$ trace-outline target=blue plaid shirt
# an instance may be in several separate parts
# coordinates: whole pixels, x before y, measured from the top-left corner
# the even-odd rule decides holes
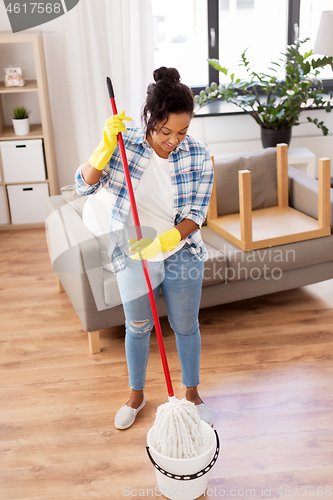
[[[213,166],[207,145],[200,142],[187,135],[183,141],[169,154],[169,161],[174,197],[174,224],[176,225],[186,218],[194,221],[200,228],[206,217],[213,184]],[[81,173],[81,167],[77,170],[75,178],[76,190],[79,195],[89,195],[94,193],[102,186],[108,183],[111,196],[111,244],[109,252],[114,274],[126,268],[125,256],[122,250],[122,230],[131,206],[127,190],[121,159],[119,147],[117,146],[109,162],[102,172],[100,179],[96,184],[88,185],[84,180]],[[129,129],[123,137],[134,193],[151,158],[152,150],[146,139],[146,129]],[[207,260],[207,253],[199,228],[186,238],[191,253],[201,260]]]

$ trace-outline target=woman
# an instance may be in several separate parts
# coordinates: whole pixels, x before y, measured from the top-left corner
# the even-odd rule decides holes
[[[192,91],[181,82],[177,69],[161,67],[153,72],[155,83],[149,85],[142,116],[144,125],[142,129],[126,130],[123,120],[132,120],[121,113],[108,119],[104,128],[102,141],[87,162],[78,169],[76,176],[76,189],[81,196],[95,192],[102,186],[107,185],[111,194],[111,240],[110,253],[112,269],[116,274],[126,319],[125,349],[129,376],[130,398],[116,414],[115,425],[118,429],[126,429],[134,423],[136,416],[146,403],[144,392],[150,337],[153,321],[145,280],[140,259],[148,260],[156,301],[161,288],[166,303],[169,322],[175,333],[177,349],[181,365],[183,383],[186,388],[185,397],[196,405],[201,418],[212,426],[213,420],[211,411],[202,401],[198,392],[201,342],[198,319],[204,264],[207,253],[199,231],[206,217],[213,181],[213,167],[207,146],[186,135],[193,115],[194,103]],[[126,132],[123,137],[134,191],[144,238],[136,242],[133,219],[117,141],[118,132]]]

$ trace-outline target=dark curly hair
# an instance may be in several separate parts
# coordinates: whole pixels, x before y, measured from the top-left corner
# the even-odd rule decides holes
[[[193,116],[194,102],[193,95],[191,89],[184,84],[180,82],[180,75],[177,69],[173,68],[160,67],[153,72],[155,83],[150,84],[147,89],[147,95],[142,114],[142,119],[147,129],[149,136],[155,130],[157,123],[168,119],[170,113],[187,113]]]

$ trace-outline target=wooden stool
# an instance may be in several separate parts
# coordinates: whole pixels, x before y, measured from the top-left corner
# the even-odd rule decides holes
[[[215,181],[213,186],[212,195],[207,216],[207,225],[216,232],[244,251],[252,250],[279,245],[331,235],[330,218],[330,159],[326,158],[319,159],[318,180],[319,184],[318,203],[318,220],[308,216],[296,210],[289,206],[288,183],[288,144],[278,144],[277,149],[277,187],[278,205],[264,209],[252,210],[251,183],[251,173],[248,169],[238,171],[239,189],[239,213],[217,216],[217,197]]]

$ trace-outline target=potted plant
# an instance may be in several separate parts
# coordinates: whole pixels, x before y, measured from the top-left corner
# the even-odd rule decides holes
[[[213,83],[194,98],[200,107],[213,100],[219,99],[235,104],[255,119],[261,128],[261,136],[264,147],[274,146],[280,142],[285,142],[289,145],[292,127],[299,125],[301,112],[312,106],[329,112],[331,108],[332,93],[324,100],[324,95],[329,93],[323,89],[322,81],[318,77],[320,69],[329,66],[333,69],[333,57],[314,58],[312,50],[303,54],[299,51],[302,45],[310,39],[306,38],[288,46],[284,55],[285,59],[278,58],[278,62],[271,62],[271,66],[266,73],[257,73],[251,70],[246,54],[246,49],[242,54],[239,66],[244,66],[248,75],[248,79],[236,78],[234,74],[230,74],[230,82],[219,84]],[[322,121],[307,116],[308,121],[313,123],[322,131],[323,135],[328,135],[328,130]],[[209,64],[222,73],[228,75],[229,70],[221,66],[216,59],[208,59]],[[279,78],[278,72],[284,68],[285,72],[284,79]],[[278,136],[272,140],[271,135]]]
[[[30,127],[29,122],[29,115],[30,111],[26,108],[23,106],[18,106],[15,108],[13,108],[12,115],[12,121],[14,129],[16,135],[20,135],[20,136],[29,134]]]

